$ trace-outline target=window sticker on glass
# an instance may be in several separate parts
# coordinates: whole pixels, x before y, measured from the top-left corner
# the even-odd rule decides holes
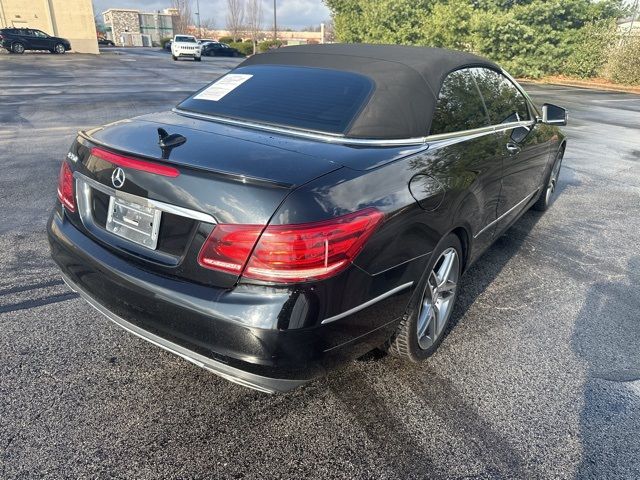
[[[192,98],[197,99],[215,101],[219,100],[245,82],[250,79],[253,75],[247,74],[228,74]]]

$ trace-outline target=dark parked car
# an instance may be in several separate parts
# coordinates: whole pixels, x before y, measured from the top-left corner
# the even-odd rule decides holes
[[[171,51],[172,40],[167,40],[169,41],[166,41],[163,48],[168,51]]]
[[[103,38],[99,38],[98,41],[98,45],[100,46],[113,47],[115,46],[114,42],[108,39]]]
[[[67,39],[51,36],[39,30],[26,28],[5,28],[0,30],[0,45],[11,53],[22,54],[26,50],[47,50],[53,53],[62,54],[71,49],[71,44]]]
[[[518,84],[497,65],[477,56],[445,50],[409,47],[335,44],[289,47],[253,57],[170,110],[81,132],[61,165],[57,202],[47,226],[52,255],[69,286],[118,325],[227,379],[264,391],[285,391],[302,384],[333,367],[378,347],[415,362],[429,356],[442,340],[457,297],[460,277],[479,256],[530,207],[545,211],[551,203],[565,149],[565,138],[556,125],[566,125],[566,110],[552,105],[536,106]]]
[[[202,56],[215,56],[236,57],[241,56],[240,52],[236,49],[231,47],[225,43],[215,42],[209,42],[203,43],[202,52]]]

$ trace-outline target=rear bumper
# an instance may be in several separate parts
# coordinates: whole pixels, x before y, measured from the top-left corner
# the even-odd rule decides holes
[[[313,314],[313,306],[303,302],[298,290],[254,286],[239,286],[233,289],[219,289],[159,275],[115,255],[88,237],[60,215],[56,208],[48,223],[48,234],[53,259],[58,265],[67,284],[101,313],[126,330],[225,378],[248,387],[267,392],[286,392],[324,374],[328,370],[381,345],[395,329],[397,314],[406,304],[411,288],[404,288],[359,311],[349,311],[330,323],[301,328],[293,328],[302,311],[305,315]]]
[[[77,293],[94,308],[113,322],[127,331],[153,344],[179,356],[200,367],[208,370],[232,382],[267,393],[284,392],[288,391],[304,384],[305,380],[298,380],[282,379],[262,376],[239,369],[200,354],[141,328],[117,315],[109,310],[95,299],[91,295],[76,284],[66,275],[62,274],[63,279],[70,289]]]

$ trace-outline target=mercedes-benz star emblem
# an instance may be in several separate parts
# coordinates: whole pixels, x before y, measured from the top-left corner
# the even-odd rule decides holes
[[[119,167],[117,167],[113,172],[111,176],[112,183],[115,188],[120,188],[124,185],[126,178],[126,177],[125,173],[123,169]]]

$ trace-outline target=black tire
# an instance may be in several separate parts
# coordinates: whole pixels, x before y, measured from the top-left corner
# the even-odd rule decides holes
[[[179,60],[178,59],[176,56],[172,55],[172,59],[175,61]]]
[[[25,45],[19,42],[16,42],[12,44],[11,49],[12,53],[19,54],[23,54],[25,50]]]
[[[57,54],[62,54],[66,53],[66,49],[64,45],[61,43],[57,43],[54,47],[54,52]]]
[[[202,58],[200,57],[196,57],[193,59],[197,62],[201,62]]]
[[[408,307],[394,335],[389,341],[386,350],[393,355],[411,361],[416,362],[426,359],[434,353],[444,338],[457,298],[458,290],[457,286],[451,294],[446,316],[442,324],[438,326],[439,332],[430,345],[424,349],[420,344],[418,334],[418,321],[423,308],[423,301],[428,292],[432,292],[428,284],[432,271],[436,270],[445,253],[454,250],[457,255],[457,262],[455,266],[456,283],[460,277],[463,259],[461,243],[457,235],[449,234],[437,246],[416,289]]]
[[[538,198],[535,204],[533,204],[532,209],[542,212],[544,212],[548,210],[552,202],[554,193],[556,188],[562,164],[564,153],[564,147],[561,147],[557,153],[551,168],[546,176]]]

